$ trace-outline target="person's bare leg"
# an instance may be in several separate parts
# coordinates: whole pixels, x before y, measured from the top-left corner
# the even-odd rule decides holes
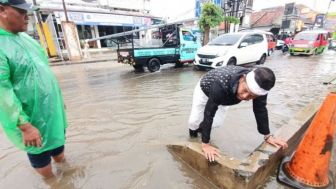
[[[65,158],[64,151],[62,153],[56,156],[54,156],[52,157],[55,162],[57,163],[61,163],[65,162]]]
[[[52,167],[50,162],[47,166],[40,168],[35,168],[35,169],[39,174],[45,178],[50,178],[54,176],[54,175],[52,171]]]

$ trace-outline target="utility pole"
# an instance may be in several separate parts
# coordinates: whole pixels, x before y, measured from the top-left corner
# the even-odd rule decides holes
[[[65,0],[62,0],[63,7],[66,20],[67,23],[69,21],[67,13],[66,5],[65,4]]]
[[[336,1],[334,0],[330,0],[326,14],[326,17],[328,15],[329,11],[332,1]]]
[[[45,34],[42,23],[41,17],[39,11],[40,10],[36,10],[35,12],[34,10],[34,15],[40,29],[41,35],[43,36],[39,36],[42,38],[40,39],[43,46],[46,50],[49,58],[50,56],[50,52],[47,42]],[[33,0],[33,5],[36,6],[37,6],[36,0]]]
[[[327,22],[329,10],[331,5],[332,1],[336,1],[334,0],[330,0],[327,10],[325,16],[325,18],[323,22],[323,23],[324,28]]]

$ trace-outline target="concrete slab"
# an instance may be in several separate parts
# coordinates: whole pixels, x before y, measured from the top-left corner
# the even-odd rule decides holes
[[[313,117],[319,108],[326,95],[321,94],[321,96],[316,98],[316,99],[294,115],[287,125],[284,125],[274,133],[275,136],[280,137],[288,141],[289,147],[286,151],[274,147],[263,142],[248,156],[242,159],[230,157],[224,154],[216,160],[216,163],[209,163],[205,158],[202,153],[200,141],[190,141],[186,143],[167,145],[170,152],[197,172],[220,188],[231,189],[252,189],[256,188],[264,183],[275,169],[278,167],[279,163],[284,156],[292,153],[299,143],[303,134],[309,125]]]

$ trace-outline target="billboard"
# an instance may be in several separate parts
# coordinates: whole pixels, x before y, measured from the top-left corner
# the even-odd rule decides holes
[[[332,31],[336,31],[336,13],[332,14],[328,14],[326,18],[325,27],[326,30]]]
[[[291,22],[290,21],[292,20],[283,20],[282,22],[281,29],[286,29],[290,28],[290,24]]]
[[[296,3],[289,3],[285,5],[284,15],[290,15],[294,14],[295,4]]]
[[[318,14],[317,16],[316,14],[315,24],[314,22],[314,27],[319,28],[323,28],[325,19],[325,14]]]

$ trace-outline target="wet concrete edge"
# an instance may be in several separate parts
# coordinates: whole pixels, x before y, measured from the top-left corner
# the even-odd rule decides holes
[[[112,59],[93,59],[78,61],[67,61],[53,62],[48,65],[53,66],[59,66],[72,65],[81,64],[96,63],[107,62],[111,62],[116,63],[114,62],[118,60],[116,59],[110,58]]]
[[[253,189],[265,183],[271,173],[275,171],[280,162],[285,155],[291,155],[296,148],[309,125],[313,117],[318,110],[327,94],[323,95],[323,94],[301,110],[290,120],[288,124],[281,127],[274,135],[282,138],[288,141],[289,148],[285,151],[271,146],[265,143],[263,143],[245,159],[241,161],[224,155],[218,159],[216,163],[209,163],[204,157],[201,150],[201,146],[199,142],[191,142],[169,145],[168,146],[169,151],[175,156],[178,156],[182,161],[184,163],[190,166],[204,177],[212,182],[220,188],[231,189],[242,189],[240,188]]]

